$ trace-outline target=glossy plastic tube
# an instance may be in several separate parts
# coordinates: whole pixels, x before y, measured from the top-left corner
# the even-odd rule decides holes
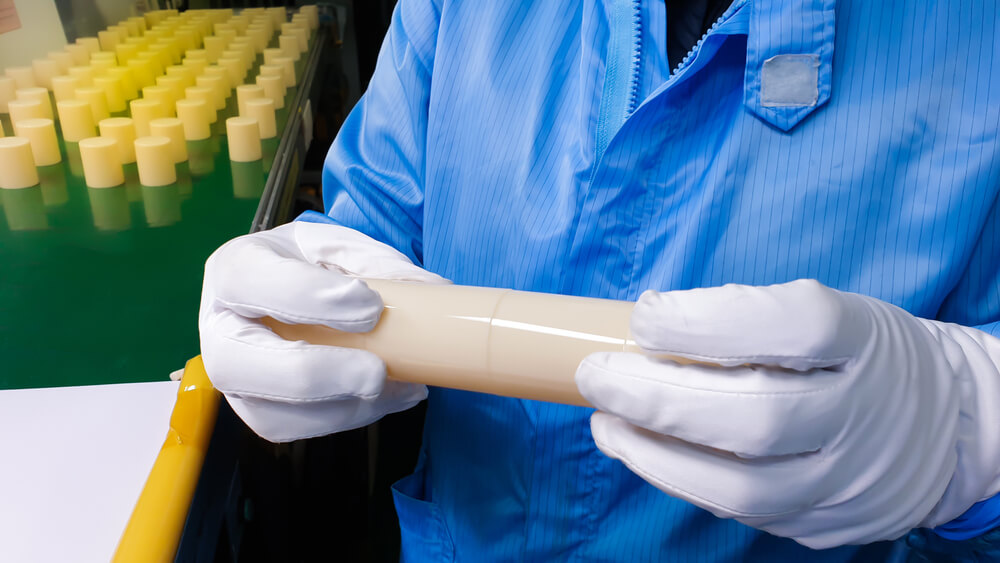
[[[466,286],[434,285],[376,280],[366,280],[370,287],[381,294],[385,307],[378,325],[370,333],[348,333],[313,325],[286,325],[268,318],[264,322],[284,339],[369,350],[385,360],[391,379],[520,398],[586,406],[587,402],[579,393],[573,377],[579,364],[590,353],[601,351],[639,352],[630,334],[629,322],[634,303],[628,302]]]

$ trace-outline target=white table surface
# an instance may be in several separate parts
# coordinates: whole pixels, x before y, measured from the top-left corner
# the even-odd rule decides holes
[[[110,559],[167,432],[179,382],[166,382],[0,391],[0,561],[35,562],[105,562]]]

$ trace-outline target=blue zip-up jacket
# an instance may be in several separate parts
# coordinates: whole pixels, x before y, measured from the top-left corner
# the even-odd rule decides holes
[[[888,301],[922,317],[962,323],[1000,336],[1000,11],[994,0],[885,2],[858,0],[737,0],[676,69],[667,68],[664,3],[657,0],[585,0],[491,1],[403,0],[397,8],[368,91],[348,118],[328,155],[324,177],[325,213],[304,218],[350,226],[398,248],[416,262],[456,283],[631,300],[646,289],[671,290],[736,283],[762,285],[804,278]],[[886,557],[891,543],[818,552],[714,516],[655,489],[597,450],[589,433],[587,409],[433,388],[430,393],[421,461],[414,475],[396,485],[405,560],[450,561],[620,561],[871,560]]]

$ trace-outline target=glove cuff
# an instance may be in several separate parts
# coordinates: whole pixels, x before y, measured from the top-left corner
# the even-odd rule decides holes
[[[968,540],[986,533],[1000,526],[1000,494],[976,503],[960,516],[951,521],[932,529],[934,533],[943,538],[954,541]]]

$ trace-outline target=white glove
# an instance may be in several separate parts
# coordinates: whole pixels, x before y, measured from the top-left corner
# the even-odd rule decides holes
[[[631,320],[632,333],[642,350],[723,365],[680,364],[637,354],[600,352],[585,359],[575,377],[581,392],[598,410],[591,418],[591,430],[599,448],[663,491],[724,517],[818,548],[897,538],[914,527],[933,527],[954,519],[975,503],[1000,491],[1000,340],[974,329],[917,318],[899,308],[872,298],[830,289],[810,279],[766,287],[736,286],[661,293],[645,292],[638,301]]]
[[[354,230],[334,225],[297,222],[266,231],[237,238],[220,247],[207,261],[199,321],[203,359],[212,384],[224,394],[235,412],[258,434],[269,441],[280,442],[323,435],[367,425],[387,414],[410,408],[426,397],[426,386],[388,381],[383,360],[365,351],[285,341],[257,320],[266,315],[285,323],[321,324],[347,332],[367,332],[375,326],[384,307],[379,295],[360,280],[349,276],[442,283],[449,282],[413,264],[401,253]]]

